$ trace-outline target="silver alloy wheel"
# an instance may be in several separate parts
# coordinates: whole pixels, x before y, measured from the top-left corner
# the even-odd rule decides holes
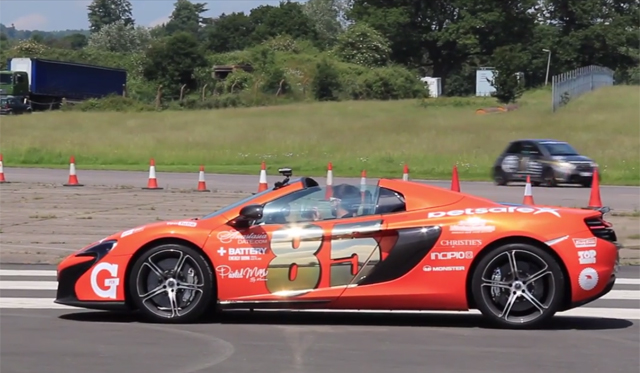
[[[198,262],[190,255],[180,250],[166,249],[157,252],[151,255],[144,261],[137,274],[136,283],[137,295],[144,307],[154,314],[163,318],[172,318],[185,315],[198,305],[203,295],[202,287],[204,286],[204,274]]]
[[[548,263],[538,255],[529,251],[521,250],[509,250],[498,255],[487,264],[482,274],[481,292],[483,300],[491,312],[505,323],[516,324],[529,323],[544,316],[554,300],[556,293],[555,277]]]

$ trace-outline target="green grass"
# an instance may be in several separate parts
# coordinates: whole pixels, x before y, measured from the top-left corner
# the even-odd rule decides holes
[[[49,167],[68,167],[69,155],[75,155],[78,169],[148,170],[149,158],[155,158],[158,171],[195,171],[203,163],[208,172],[257,174],[261,160],[266,160],[270,173],[283,166],[293,167],[296,174],[325,175],[327,163],[333,162],[335,176],[356,176],[365,168],[371,177],[400,177],[404,161],[408,163],[412,178],[450,178],[452,166],[456,163],[462,180],[488,180],[490,166],[509,141],[519,138],[549,137],[567,141],[600,164],[604,184],[638,185],[640,181],[640,114],[638,107],[640,92],[637,86],[617,86],[603,88],[574,100],[556,113],[550,113],[550,90],[540,90],[528,93],[521,99],[519,110],[507,113],[476,115],[475,109],[495,105],[494,99],[430,99],[422,106],[415,100],[381,102],[353,101],[334,103],[308,103],[256,108],[203,111],[172,111],[145,113],[113,113],[51,112],[0,119],[0,144],[6,166]]]

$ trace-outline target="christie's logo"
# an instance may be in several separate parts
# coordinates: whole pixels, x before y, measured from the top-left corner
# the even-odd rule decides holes
[[[482,245],[482,240],[441,240],[440,242],[440,246],[450,247],[463,246],[478,246]]]
[[[263,244],[267,243],[268,238],[266,233],[256,234],[257,233],[252,233],[245,235],[237,231],[225,231],[217,233],[218,240],[223,243],[229,243],[236,239],[236,244]]]
[[[558,209],[530,207],[521,207],[511,206],[509,207],[477,208],[469,208],[462,210],[441,211],[428,213],[428,218],[438,218],[448,216],[478,215],[497,213],[518,213],[538,215],[539,214],[546,213],[551,214],[557,217],[561,217],[557,210]]]

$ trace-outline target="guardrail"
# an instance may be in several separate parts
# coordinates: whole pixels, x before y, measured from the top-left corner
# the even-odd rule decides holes
[[[573,99],[604,86],[611,86],[615,82],[613,77],[614,73],[611,69],[605,67],[594,65],[590,65],[556,75],[552,77],[552,111],[554,112],[559,108],[567,104]]]

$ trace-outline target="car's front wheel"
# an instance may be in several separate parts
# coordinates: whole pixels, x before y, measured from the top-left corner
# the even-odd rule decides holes
[[[196,250],[188,246],[176,244],[163,244],[148,250],[139,257],[133,266],[129,278],[129,292],[132,301],[145,317],[154,322],[184,323],[194,321],[202,316],[214,298],[214,275],[211,267],[202,255]]]
[[[481,313],[497,326],[512,328],[528,328],[537,327],[551,318],[557,311],[562,301],[564,294],[564,283],[565,279],[561,268],[553,257],[542,249],[532,245],[521,243],[503,245],[493,250],[480,260],[472,276],[472,292],[475,303]]]

